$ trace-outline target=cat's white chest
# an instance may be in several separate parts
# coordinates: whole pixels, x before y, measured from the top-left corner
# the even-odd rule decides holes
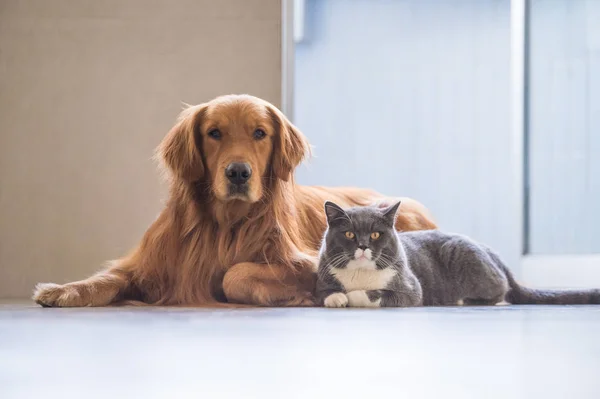
[[[330,271],[342,285],[347,292],[358,290],[372,290],[385,289],[396,274],[396,271],[390,268],[379,270],[369,265],[360,265],[348,264],[347,268],[341,269],[334,268]]]

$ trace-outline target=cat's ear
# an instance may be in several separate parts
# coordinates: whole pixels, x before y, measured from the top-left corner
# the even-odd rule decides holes
[[[397,201],[397,202],[388,207],[383,209],[382,211],[384,218],[388,221],[391,226],[395,225],[396,219],[398,214],[398,210],[400,206],[401,202],[402,201]]]
[[[339,219],[347,219],[348,217],[344,210],[336,204],[330,201],[326,201],[324,205],[325,212],[327,219],[328,224],[331,225],[335,221]]]

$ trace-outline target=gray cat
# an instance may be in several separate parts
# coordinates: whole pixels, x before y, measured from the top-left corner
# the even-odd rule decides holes
[[[515,304],[600,304],[600,290],[556,291],[530,289],[517,284],[512,274],[496,254],[487,247],[461,235],[445,233],[435,230],[397,233],[394,226],[400,202],[386,208],[368,207],[356,207],[345,210],[331,202],[325,202],[325,210],[328,224],[320,254],[316,296],[325,307],[392,307],[464,305],[493,305],[503,301]]]

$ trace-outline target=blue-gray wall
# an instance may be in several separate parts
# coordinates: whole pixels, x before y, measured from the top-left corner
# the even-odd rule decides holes
[[[579,254],[600,252],[600,0],[533,0],[531,10],[531,76],[530,175],[531,181],[530,234],[531,252],[549,254]]]
[[[390,195],[415,197],[425,203],[433,212],[443,228],[468,234],[497,248],[516,269],[521,247],[517,234],[521,227],[515,217],[516,198],[510,149],[510,2],[506,0],[315,0],[306,2],[306,39],[296,45],[295,121],[315,146],[315,158],[298,173],[299,182],[308,184],[369,186]]]

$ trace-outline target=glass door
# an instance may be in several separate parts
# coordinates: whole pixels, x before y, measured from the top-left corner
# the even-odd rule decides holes
[[[548,285],[596,285],[600,283],[600,169],[600,0],[531,0],[528,4],[527,32],[528,38],[526,137],[526,211],[525,272]]]

